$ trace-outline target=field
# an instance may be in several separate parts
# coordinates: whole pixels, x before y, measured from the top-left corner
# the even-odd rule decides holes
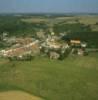
[[[73,24],[80,23],[86,25],[90,25],[90,26],[93,32],[94,31],[98,31],[98,25],[95,24],[98,23],[98,16],[93,16],[89,15],[81,16],[83,15],[79,16],[75,16],[63,17],[47,18],[39,17],[35,17],[20,19],[24,22],[29,23],[38,23],[42,22],[48,24],[49,26],[51,22],[54,26],[54,24],[59,24],[59,22],[62,23],[63,21],[63,25],[65,21],[66,24]]]
[[[98,64],[97,57],[98,59],[98,55],[97,53],[95,54],[89,54],[89,55],[84,57],[82,56],[70,56],[64,60],[63,61],[53,60],[49,60],[51,59],[41,57],[41,58],[36,57],[34,60],[30,61],[20,62],[22,61],[9,61],[6,59],[0,59],[0,90],[1,92],[11,90],[19,90],[24,91],[28,93],[36,96],[41,97],[46,100],[98,100]]]
[[[35,96],[33,96],[24,92],[18,91],[6,91],[8,92],[4,92],[0,93],[0,100],[44,100]]]
[[[23,98],[19,100],[23,100],[27,98],[29,98],[26,100],[30,100],[29,97],[35,100],[41,100],[39,99],[46,100],[98,100],[98,52],[94,53],[91,53],[90,52],[88,56],[81,56],[73,55],[69,56],[63,60],[50,60],[49,58],[45,57],[37,56],[33,59],[30,61],[9,61],[8,59],[0,58],[0,100],[11,100],[13,95],[17,97]],[[0,50],[11,47],[4,41],[3,33],[7,33],[7,39],[10,39],[10,37],[31,37],[38,38],[36,33],[42,30],[42,31],[46,37],[52,33],[49,31],[53,30],[55,34],[55,35],[59,36],[61,32],[62,34],[72,39],[79,39],[82,41],[87,42],[88,46],[87,48],[91,50],[92,49],[98,49],[98,15],[69,15],[71,16],[65,15],[53,15],[49,16],[43,15],[30,15],[26,14],[28,15],[15,16],[11,15],[0,15]]]

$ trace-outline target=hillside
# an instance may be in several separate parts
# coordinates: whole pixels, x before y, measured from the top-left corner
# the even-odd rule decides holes
[[[98,98],[98,75],[98,64],[97,57],[98,59],[98,54],[90,54],[90,55],[85,57],[81,57],[77,56],[69,57],[62,61],[55,60],[51,60],[47,58],[37,58],[31,61],[27,61],[23,62],[19,61],[15,61],[11,62],[5,59],[0,59],[0,91],[16,90],[20,90],[25,91],[33,95],[44,98],[46,100],[65,100],[65,98],[68,100],[97,100]]]
[[[0,16],[0,34],[2,35],[3,32],[7,32],[9,35],[10,36],[34,36],[38,30],[39,31],[41,28],[46,34],[50,34],[49,31],[52,27],[53,31],[57,34],[62,33],[68,34],[71,38],[77,38],[88,42],[88,44],[91,44],[95,46],[93,47],[98,47],[98,39],[97,41],[98,35],[98,26],[97,22],[98,24],[97,18],[98,16],[91,15],[85,16],[64,16],[66,15],[60,16],[60,15],[58,16],[54,15],[56,16],[51,15],[53,16],[34,15],[36,16],[32,15],[30,15],[26,16],[28,15],[18,16],[7,15],[5,16]]]

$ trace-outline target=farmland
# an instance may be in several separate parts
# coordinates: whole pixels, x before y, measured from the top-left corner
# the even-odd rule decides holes
[[[72,38],[74,34],[76,34],[79,36],[76,38],[80,39],[82,39],[86,41],[86,40],[90,42],[90,44],[92,44],[95,46],[93,47],[98,47],[97,44],[98,44],[98,40],[95,38],[98,38],[98,16],[96,15],[75,15],[71,16],[73,15],[68,16],[62,15],[63,16],[57,15],[48,16],[44,15],[25,15],[17,16],[8,15],[4,16],[0,16],[0,34],[4,33],[2,32],[6,32],[10,35],[8,36],[17,36],[21,37],[20,36],[24,37],[29,36],[35,36],[37,31],[42,30],[46,33],[44,34],[50,34],[49,30],[51,29],[56,33],[54,34],[63,33],[70,35]],[[3,43],[0,43],[0,46],[3,46]],[[86,38],[82,38],[81,37],[81,35],[84,35],[82,36]],[[93,38],[91,37],[92,35],[93,37]]]
[[[24,60],[11,60],[1,56],[0,59],[0,91],[1,93],[9,91],[22,91],[38,97],[38,98],[42,98],[44,100],[98,100],[98,68],[98,52],[89,52],[87,56],[81,55],[83,56],[75,55],[70,55],[70,54],[62,60],[53,59],[49,59],[49,57],[43,54],[39,55],[39,54],[32,59],[28,60],[22,59]],[[29,49],[25,47],[29,47],[30,44],[32,48],[36,47],[31,45],[31,41],[36,42],[34,41],[39,40],[38,44],[41,44],[37,46],[42,46],[41,43],[46,43],[46,40],[49,39],[48,36],[52,37],[51,35],[51,31],[52,31],[56,34],[54,35],[53,40],[56,35],[57,38],[60,37],[60,33],[63,33],[64,36],[67,36],[73,39],[74,39],[87,42],[87,47],[89,50],[94,49],[98,50],[98,20],[98,16],[92,15],[38,15],[30,15],[26,14],[28,15],[0,15],[0,50],[10,50],[14,51],[24,50],[24,52]],[[16,42],[18,39],[18,47],[17,44],[15,49],[15,42],[12,43],[8,40],[12,41],[14,39]],[[42,39],[37,37],[38,32],[39,34],[44,33],[44,37],[42,34]],[[63,43],[66,41],[59,41],[61,40],[57,41],[56,40],[57,44]],[[3,35],[6,35],[2,33],[7,33],[7,35],[8,36],[3,39]],[[5,40],[9,42],[6,44]],[[22,45],[24,48],[21,49]],[[35,51],[37,51],[36,48]],[[64,37],[62,38],[65,39]]]
[[[64,22],[67,24],[74,24],[79,22],[80,23],[86,25],[91,25],[91,27],[93,27],[94,24],[97,28],[96,22],[97,24],[98,20],[98,16],[89,16],[91,15],[84,16],[80,15],[82,16],[72,16],[66,17],[68,16],[64,17],[58,17],[54,18],[50,19],[52,18],[48,18],[38,17],[39,18],[33,17],[24,19],[20,19],[24,22],[31,23],[40,23],[41,22],[48,23],[59,24],[57,23],[61,22],[59,23]],[[94,31],[98,31],[98,27],[97,29],[92,28],[92,30]]]

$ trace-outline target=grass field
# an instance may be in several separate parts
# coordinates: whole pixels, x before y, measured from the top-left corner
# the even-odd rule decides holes
[[[35,58],[34,60],[30,61],[20,62],[22,61],[13,61],[11,62],[6,59],[0,59],[0,91],[17,90],[21,90],[29,93],[36,96],[44,98],[46,100],[98,100],[98,62],[97,57],[98,59],[98,54],[91,54],[88,56],[82,57],[73,56],[69,57],[62,61],[52,60],[47,59],[49,58]]]

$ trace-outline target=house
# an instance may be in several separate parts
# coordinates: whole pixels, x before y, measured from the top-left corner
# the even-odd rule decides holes
[[[86,48],[87,47],[87,43],[86,42],[82,42],[81,45],[82,48]]]
[[[79,40],[70,40],[70,44],[72,45],[76,45],[74,46],[79,45],[81,44],[81,41]]]
[[[84,55],[84,50],[82,49],[78,49],[77,52],[77,54],[81,56]]]
[[[7,41],[6,42],[10,44],[16,43],[16,37],[14,35],[13,37],[9,37]]]
[[[56,52],[52,51],[49,53],[50,60],[51,59],[59,59],[60,58],[60,54]]]
[[[40,39],[45,39],[46,35],[45,37],[45,32],[43,30],[39,30],[41,31],[36,32],[37,37]]]
[[[33,39],[28,37],[26,38],[18,38],[16,39],[16,43],[18,43],[24,45],[28,44],[34,41],[33,40]]]

